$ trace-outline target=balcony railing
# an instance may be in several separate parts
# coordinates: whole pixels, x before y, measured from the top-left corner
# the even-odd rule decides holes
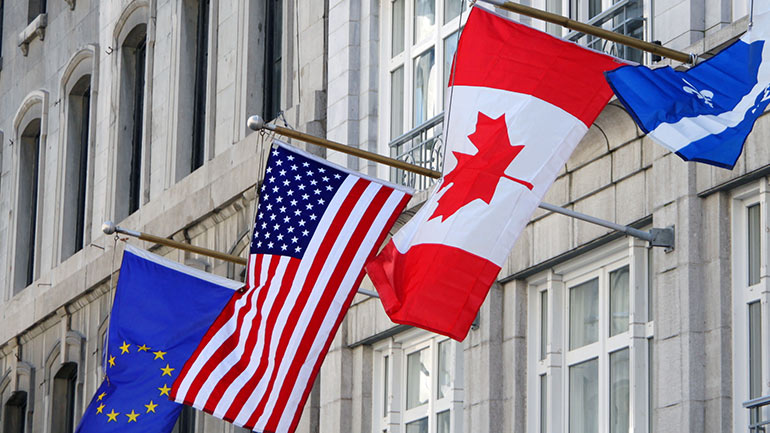
[[[443,163],[443,145],[442,138],[444,113],[442,112],[419,126],[392,140],[389,144],[391,157],[416,165],[434,170],[441,171]],[[412,187],[419,191],[429,188],[437,180],[426,176],[419,175],[399,169],[391,168],[390,180],[393,182]]]
[[[640,39],[644,39],[646,22],[643,17],[642,0],[622,0],[615,3],[609,8],[589,20],[588,24],[603,28]],[[583,44],[595,50],[638,63],[643,63],[643,54],[640,50],[575,31],[568,33],[566,39]],[[584,37],[586,41],[581,41]]]
[[[770,414],[767,413],[770,411],[770,395],[743,402],[743,406],[749,410],[750,416],[749,433],[768,433],[770,430]],[[765,414],[763,417],[763,410]]]

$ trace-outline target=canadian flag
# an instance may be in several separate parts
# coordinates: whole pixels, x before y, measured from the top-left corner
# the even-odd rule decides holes
[[[394,322],[412,325],[463,340],[516,240],[569,156],[613,94],[602,74],[621,65],[617,60],[506,19],[479,7],[473,7],[459,43],[452,80],[452,109],[446,113],[444,140],[447,150],[442,178],[435,186],[431,196],[417,213],[366,267],[388,315]]]

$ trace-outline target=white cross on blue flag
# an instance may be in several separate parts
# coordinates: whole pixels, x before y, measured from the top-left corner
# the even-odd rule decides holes
[[[606,73],[607,81],[640,128],[655,140],[687,161],[695,161],[732,169],[741,153],[745,141],[758,117],[764,112],[770,102],[770,60],[770,46],[766,42],[770,33],[770,2],[755,2],[754,24],[742,38],[709,59],[684,72],[676,71],[669,67],[652,70],[643,66],[625,66]]]

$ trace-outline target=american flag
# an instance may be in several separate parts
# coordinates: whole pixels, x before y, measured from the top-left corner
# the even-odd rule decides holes
[[[246,286],[241,293],[236,293],[211,327],[180,373],[173,386],[171,398],[241,426],[260,432],[294,432],[308,395],[330,344],[363,278],[363,266],[382,243],[386,234],[411,197],[411,191],[334,166],[324,160],[276,141],[270,155],[260,196],[250,253]]]

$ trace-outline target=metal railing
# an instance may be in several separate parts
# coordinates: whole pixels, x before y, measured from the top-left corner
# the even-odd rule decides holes
[[[437,171],[441,171],[443,164],[443,144],[442,139],[444,114],[443,112],[389,142],[390,157]],[[426,189],[433,185],[436,181],[435,179],[399,169],[391,168],[390,178],[392,182],[412,187],[419,191]]]
[[[646,22],[643,17],[642,0],[622,0],[615,3],[609,8],[589,20],[588,24],[603,28],[640,39],[644,39]],[[642,51],[579,32],[573,31],[566,35],[566,39],[582,43],[581,38],[586,38],[584,44],[590,48],[618,57],[638,63],[643,63],[643,55]]]
[[[770,415],[766,417],[763,414],[763,408],[768,407],[764,411],[770,410],[770,395],[761,397],[750,400],[743,403],[743,407],[749,410],[750,416],[749,433],[768,433],[770,430]]]

